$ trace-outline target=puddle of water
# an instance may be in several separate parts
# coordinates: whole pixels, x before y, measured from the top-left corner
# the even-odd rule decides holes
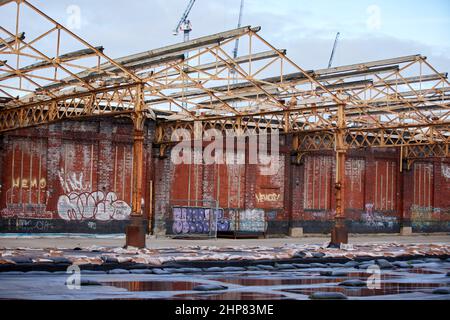
[[[107,286],[111,286],[125,289],[131,292],[136,292],[159,291],[188,291],[192,290],[196,286],[201,283],[190,282],[176,281],[172,282],[160,281],[146,281],[124,282],[108,282],[102,283]]]
[[[353,278],[358,278],[362,280],[365,280],[372,275],[371,273],[363,272],[349,272],[348,275],[348,277]],[[403,276],[391,274],[381,271],[381,280],[386,280],[400,278]]]
[[[173,300],[283,300],[287,298],[284,295],[268,294],[249,292],[225,292],[227,293],[215,294],[199,294],[195,295],[189,294],[183,294],[175,296],[169,299]]]
[[[308,278],[286,279],[264,279],[252,278],[227,278],[215,279],[219,281],[226,283],[247,286],[268,286],[291,285],[309,285],[326,283],[333,282],[340,282],[344,280],[341,278],[320,278]]]
[[[435,271],[419,268],[413,268],[408,270],[409,273],[420,274],[446,274],[441,272]]]
[[[370,289],[366,287],[358,288],[359,287],[351,288],[338,286],[334,287],[309,288],[305,289],[294,289],[282,290],[286,292],[297,293],[306,295],[310,295],[315,292],[339,292],[344,294],[350,297],[360,297],[377,296],[390,295],[403,294],[417,292],[424,292],[429,291],[435,289],[439,287],[445,287],[445,284],[425,283],[389,283],[385,284],[382,284],[380,289]]]
[[[448,283],[417,283],[413,277],[423,277],[430,274],[438,274],[442,272],[431,271],[418,268],[405,270],[399,274],[393,274],[383,271],[380,276],[383,282],[380,289],[370,289],[366,287],[343,287],[336,284],[349,279],[357,279],[365,281],[372,275],[365,272],[349,272],[344,276],[334,277],[320,276],[319,272],[305,273],[287,273],[282,275],[278,273],[260,274],[261,275],[247,274],[220,275],[206,278],[218,281],[228,284],[240,285],[245,287],[260,286],[279,286],[298,285],[307,286],[307,288],[291,289],[287,288],[281,291],[298,294],[309,295],[317,291],[340,292],[350,297],[362,297],[394,295],[418,292],[429,292],[435,288],[448,286]],[[176,295],[169,299],[204,300],[271,300],[288,299],[284,296],[276,294],[248,292],[201,292],[194,294],[187,294],[186,291],[192,291],[194,287],[203,283],[184,281],[156,281],[119,281],[102,283],[106,285],[124,289],[130,292],[175,291]],[[398,279],[408,279],[409,283],[398,282]],[[318,287],[318,285],[325,285],[325,287]]]
[[[350,279],[348,278],[363,280],[367,280],[370,274],[364,273],[354,273],[351,272],[347,274],[347,277],[339,277],[321,276],[317,273],[318,274],[310,274],[306,276],[305,275],[294,278],[277,278],[247,277],[243,278],[237,277],[228,277],[213,279],[226,283],[247,286],[269,286],[292,285],[311,285],[327,283],[339,283],[343,281]],[[388,280],[401,277],[397,275],[386,274],[381,274],[381,280]]]

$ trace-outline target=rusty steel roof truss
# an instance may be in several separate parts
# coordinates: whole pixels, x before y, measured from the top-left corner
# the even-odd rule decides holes
[[[260,27],[244,27],[116,59],[108,57],[101,46],[93,46],[25,0],[0,2],[0,14],[14,15],[17,19],[9,26],[0,26],[0,133],[62,120],[98,116],[130,115],[140,111],[157,121],[155,144],[166,145],[176,142],[172,134],[176,129],[183,128],[193,133],[197,127],[204,132],[211,128],[243,134],[257,134],[275,132],[295,135],[293,150],[299,152],[337,149],[336,135],[341,133],[346,148],[400,147],[404,157],[410,159],[432,156],[448,157],[450,114],[450,86],[446,73],[438,72],[421,54],[318,70],[306,70],[287,57],[286,51],[275,48],[259,34]],[[25,10],[48,27],[35,34],[30,30],[22,30],[22,15]],[[232,53],[236,39],[240,40],[243,56],[234,59]],[[135,107],[145,101],[145,109]],[[68,38],[71,46],[63,46]]]

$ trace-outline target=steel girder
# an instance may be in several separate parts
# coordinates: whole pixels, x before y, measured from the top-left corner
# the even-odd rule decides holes
[[[449,146],[450,88],[446,73],[439,73],[421,54],[318,70],[305,70],[287,57],[286,51],[275,48],[258,34],[260,28],[244,27],[161,48],[116,59],[104,55],[102,47],[93,46],[48,16],[27,0],[3,2],[0,6],[0,15],[9,10],[17,19],[9,26],[0,26],[0,133],[62,120],[98,116],[111,116],[136,113],[136,104],[146,103],[141,111],[157,121],[156,143],[162,145],[175,142],[171,134],[177,129],[183,128],[193,133],[200,128],[204,132],[212,128],[247,135],[274,132],[295,135],[300,143],[292,148],[300,152],[324,149],[336,149],[335,143],[338,130],[339,106],[344,106],[345,125],[340,130],[347,148],[379,147],[405,147],[409,149],[428,145],[430,150],[443,150],[434,146]],[[48,27],[34,34],[22,19],[24,8],[37,16]],[[245,56],[233,59],[232,54],[235,39],[240,39]],[[71,51],[64,47],[61,40],[68,37],[74,44]],[[408,151],[406,155],[411,158],[425,153]],[[42,47],[44,41],[51,46]]]

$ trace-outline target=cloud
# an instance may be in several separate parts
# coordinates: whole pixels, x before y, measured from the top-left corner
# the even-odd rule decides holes
[[[350,16],[351,19],[333,20],[330,15],[332,10],[325,11],[319,15],[314,11],[301,12],[300,8],[293,8],[289,13],[282,9],[271,11],[271,7],[260,6],[256,8],[254,12],[250,12],[246,19],[254,25],[262,26],[261,35],[273,45],[278,48],[285,48],[289,57],[305,69],[323,68],[327,66],[331,53],[336,33],[340,31],[341,35],[334,61],[335,66],[416,54],[421,54],[428,57],[428,61],[440,71],[450,71],[450,46],[447,41],[441,41],[439,46],[433,45],[422,36],[411,34],[406,37],[401,36],[409,26],[406,22],[397,25],[398,32],[385,33],[367,29],[365,10],[361,12],[362,18]],[[423,16],[420,21],[433,24],[433,20]],[[444,22],[439,19],[438,24]]]
[[[398,36],[377,32],[368,32],[366,24],[366,5],[357,2],[346,10],[337,11],[339,6],[334,2],[326,2],[322,1],[312,4],[302,1],[274,1],[246,0],[244,10],[244,25],[262,26],[261,35],[276,47],[287,49],[289,57],[305,69],[322,68],[327,65],[336,32],[341,31],[341,37],[335,57],[335,65],[339,65],[420,53],[429,57],[429,61],[440,71],[450,71],[450,51],[445,38],[441,46],[434,46],[427,43],[427,39],[422,36],[413,41],[414,35],[402,37],[407,26],[398,25]],[[114,58],[147,50],[182,41],[182,35],[175,37],[171,34],[187,4],[187,0],[130,0],[125,3],[116,1],[102,0],[74,0],[44,1],[30,0],[37,6],[54,18],[64,24],[68,18],[66,10],[71,4],[81,7],[82,21],[82,28],[75,32],[93,45],[104,45],[105,53]],[[191,37],[193,38],[235,28],[237,23],[240,0],[214,1],[197,0],[190,17],[194,28]],[[35,22],[30,14],[29,23]]]
[[[338,45],[334,61],[334,66],[350,64],[382,59],[387,59],[402,56],[417,54],[421,54],[428,57],[428,61],[440,71],[450,71],[450,56],[442,54],[435,54],[432,47],[416,42],[397,39],[393,37],[383,36],[368,36],[360,39],[360,37],[347,39],[342,36]],[[298,37],[297,39],[291,40],[287,43],[279,45],[288,49],[287,55],[304,68],[309,69],[323,68],[327,66],[332,49],[333,43],[333,39],[324,39],[312,37]]]

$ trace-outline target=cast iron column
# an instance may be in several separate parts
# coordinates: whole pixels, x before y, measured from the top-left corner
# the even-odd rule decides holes
[[[144,133],[145,115],[143,114],[144,108],[143,86],[139,85],[137,88],[137,94],[135,107],[135,111],[131,116],[134,128],[133,137],[133,165],[132,206],[132,211],[129,224],[126,230],[126,246],[141,248],[145,248],[147,223],[143,215],[142,208],[143,178],[144,150]]]
[[[345,193],[345,170],[346,154],[347,150],[345,142],[345,129],[346,125],[345,114],[345,105],[342,104],[338,106],[338,128],[335,135],[336,167],[336,174],[335,193],[336,203],[335,224],[332,233],[330,246],[337,247],[343,244],[348,244],[348,231],[345,222],[345,209],[344,205]]]

